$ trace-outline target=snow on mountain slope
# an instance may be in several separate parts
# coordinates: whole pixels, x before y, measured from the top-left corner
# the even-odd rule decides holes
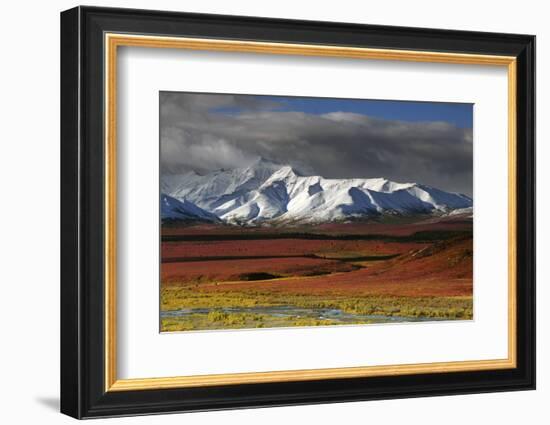
[[[429,186],[413,183],[396,183],[383,178],[365,179],[326,179],[320,176],[300,176],[289,166],[283,166],[264,159],[260,159],[248,167],[230,170],[221,170],[202,176],[192,172],[177,176],[172,175],[163,177],[161,184],[162,189],[171,196],[182,201],[190,202],[229,223],[248,224],[298,222],[313,223],[374,216],[382,214],[401,214],[405,215],[437,213],[449,213],[453,210],[472,207],[472,200],[465,195],[446,192]]]
[[[180,201],[174,198],[164,194],[161,194],[160,202],[161,220],[175,220],[198,221],[204,221],[215,222],[220,221],[218,217],[198,207],[194,204],[186,200]]]
[[[466,208],[461,208],[453,210],[447,214],[448,216],[452,217],[461,216],[465,218],[473,218],[473,207],[470,207]]]
[[[212,212],[225,204],[230,203],[227,208],[235,208],[246,200],[242,197],[252,190],[256,189],[276,171],[281,166],[261,158],[259,160],[247,167],[228,170],[218,170],[205,175],[200,175],[192,171],[184,174],[163,176],[161,180],[161,189],[166,193],[178,199],[186,199],[207,210]]]

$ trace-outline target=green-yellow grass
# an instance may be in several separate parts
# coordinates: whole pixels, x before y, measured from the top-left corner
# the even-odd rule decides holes
[[[267,293],[259,291],[235,292],[202,292],[196,288],[182,287],[169,287],[161,289],[161,311],[168,311],[189,308],[200,308],[219,309],[206,314],[195,314],[183,317],[162,318],[161,331],[177,331],[199,329],[224,329],[293,326],[311,326],[337,324],[336,321],[294,317],[278,318],[263,314],[222,312],[221,309],[229,307],[292,306],[303,308],[326,308],[339,309],[345,312],[360,315],[392,316],[457,320],[468,320],[473,318],[473,306],[472,297],[419,297],[331,295],[326,298],[318,295]],[[366,323],[364,319],[358,319],[355,323]]]

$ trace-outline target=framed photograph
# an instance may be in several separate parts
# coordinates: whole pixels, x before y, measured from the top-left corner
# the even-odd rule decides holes
[[[61,13],[61,189],[62,195],[61,364],[61,412],[81,418],[534,389],[535,385],[535,135],[535,36],[119,9],[79,7]]]

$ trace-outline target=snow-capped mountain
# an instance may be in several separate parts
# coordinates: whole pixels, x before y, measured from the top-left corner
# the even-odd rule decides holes
[[[449,213],[457,209],[472,208],[472,201],[467,195],[446,192],[429,186],[415,183],[396,183],[383,178],[363,179],[327,179],[320,176],[301,176],[290,166],[277,164],[264,159],[260,159],[248,167],[229,170],[220,170],[204,175],[191,172],[184,174],[163,176],[161,183],[162,192],[179,201],[192,205],[229,223],[253,225],[263,223],[316,223],[370,217],[382,214],[400,214],[405,215],[439,213]]]
[[[161,193],[160,204],[161,220],[164,221],[176,220],[193,221],[200,221],[215,222],[220,221],[218,217],[200,208],[194,204],[186,200],[182,201]]]
[[[200,175],[192,171],[184,174],[163,176],[161,180],[161,192],[181,200],[186,199],[206,210],[214,213],[219,216],[222,210],[222,205],[227,204],[227,208],[234,206],[239,206],[246,201],[247,194],[259,188],[274,172],[278,170],[281,166],[270,161],[260,159],[248,167],[225,170],[218,170],[205,175]]]

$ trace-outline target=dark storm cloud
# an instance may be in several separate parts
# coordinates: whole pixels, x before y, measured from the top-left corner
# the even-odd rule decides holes
[[[400,182],[420,182],[446,190],[472,194],[472,129],[464,129],[442,121],[424,122],[391,121],[348,112],[333,112],[320,115],[284,110],[278,102],[263,97],[235,95],[211,95],[162,92],[161,97],[161,169],[164,174],[191,170],[206,172],[216,169],[245,166],[261,156],[280,163],[292,165],[304,174],[318,174],[328,178],[361,178],[384,177]]]

